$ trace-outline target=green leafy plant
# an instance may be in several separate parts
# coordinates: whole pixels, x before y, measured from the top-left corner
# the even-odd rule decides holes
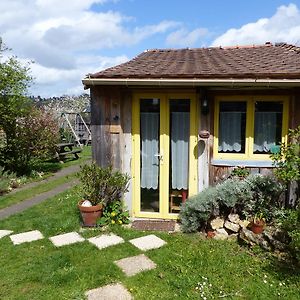
[[[247,168],[241,166],[237,166],[239,167],[236,167],[231,171],[230,176],[233,177],[245,178],[245,177],[249,176],[250,172]]]
[[[125,192],[126,192],[129,180],[129,176],[118,171],[113,171],[112,167],[108,167],[104,168],[97,166],[95,162],[93,164],[87,165],[82,166],[80,172],[78,172],[78,176],[82,184],[81,188],[81,192],[85,200],[89,200],[93,205],[102,204],[105,206],[109,203],[116,200],[120,200]]]
[[[299,206],[295,209],[289,209],[285,210],[285,215],[281,219],[281,226],[287,233],[290,239],[289,248],[290,252],[294,258],[295,257],[300,263],[300,206]]]
[[[107,205],[104,210],[102,216],[97,223],[102,226],[107,225],[116,225],[129,224],[129,213],[124,207],[123,202],[119,200],[115,200]]]
[[[299,203],[300,191],[300,124],[297,128],[289,130],[288,139],[288,143],[284,143],[280,145],[279,151],[275,151],[277,152],[270,155],[272,159],[277,168],[275,170],[275,175],[281,180],[287,184],[294,181],[298,184],[297,195],[297,199]]]
[[[241,213],[244,217],[249,218],[261,215],[268,222],[272,220],[276,214],[277,209],[282,207],[282,204],[280,200],[280,194],[285,190],[285,186],[279,182],[272,176],[263,176],[258,174],[256,175],[251,175],[245,179],[245,183],[249,186],[252,192],[252,195],[247,201],[243,201],[241,209]]]

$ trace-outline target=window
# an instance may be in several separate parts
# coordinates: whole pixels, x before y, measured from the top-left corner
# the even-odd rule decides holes
[[[261,160],[269,159],[269,155],[275,147],[286,140],[288,125],[288,101],[287,97],[282,96],[264,96],[260,97],[256,96],[240,96],[238,97],[230,96],[216,98],[215,125],[214,157],[218,159],[263,159]]]

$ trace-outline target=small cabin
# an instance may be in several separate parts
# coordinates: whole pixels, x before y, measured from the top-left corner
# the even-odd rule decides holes
[[[300,123],[300,47],[281,43],[273,45],[268,43],[260,46],[226,47],[188,49],[147,50],[126,63],[87,76],[83,81],[84,87],[90,89],[91,107],[92,157],[101,166],[112,166],[131,176],[129,191],[125,196],[126,204],[133,217],[171,219],[177,218],[181,203],[191,196],[227,177],[234,167],[241,166],[248,168],[252,173],[268,174],[272,172],[273,166],[270,154],[281,143],[287,141],[288,129],[297,127]]]

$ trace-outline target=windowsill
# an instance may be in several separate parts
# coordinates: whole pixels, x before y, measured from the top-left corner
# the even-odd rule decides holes
[[[248,167],[258,167],[273,168],[275,167],[272,161],[270,160],[243,160],[223,159],[212,159],[211,164],[214,166],[226,166],[235,167],[239,166]]]

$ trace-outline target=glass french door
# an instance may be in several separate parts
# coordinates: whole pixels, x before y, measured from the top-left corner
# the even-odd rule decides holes
[[[180,208],[180,204],[185,201],[187,197],[197,192],[197,142],[196,113],[197,109],[195,99],[193,95],[141,94],[135,96],[133,106],[133,196],[133,215],[139,217],[162,218],[176,218]]]

